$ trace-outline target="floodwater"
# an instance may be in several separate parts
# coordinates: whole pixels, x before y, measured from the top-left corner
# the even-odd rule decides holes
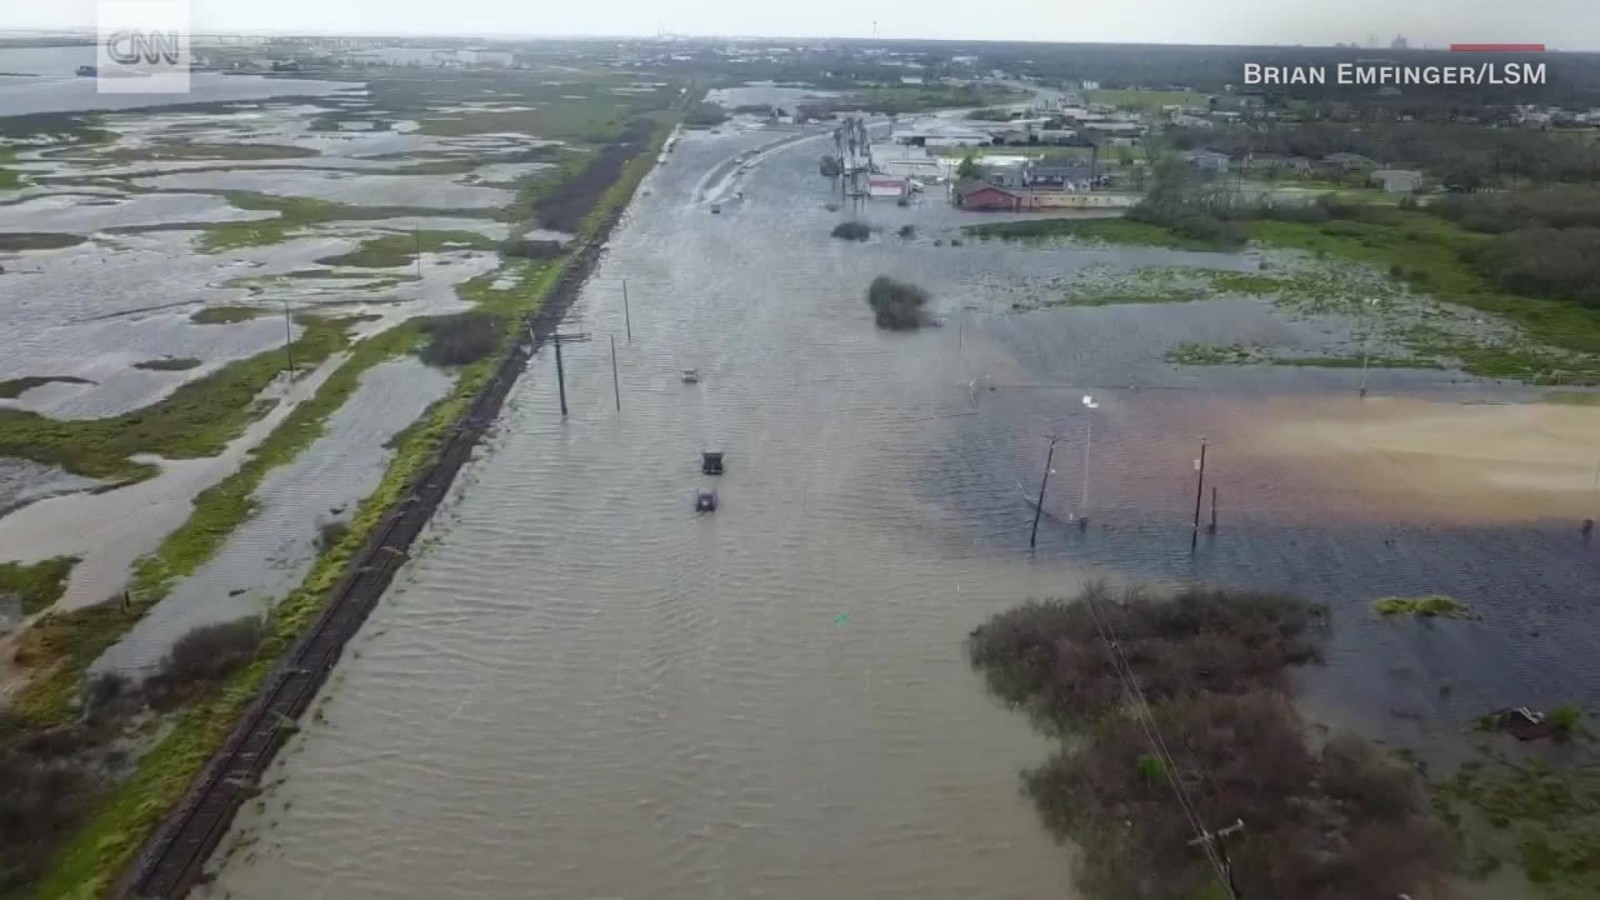
[[[234,102],[282,96],[323,96],[351,90],[351,84],[307,79],[283,79],[204,72],[191,73],[189,92],[173,94],[98,94],[95,78],[75,76],[77,66],[96,64],[94,45],[65,47],[25,47],[0,49],[0,116],[16,116],[46,113],[128,109],[213,102]]]
[[[814,142],[725,165],[774,135],[690,135],[651,177],[566,327],[596,337],[565,352],[570,417],[559,416],[548,353],[531,363],[481,461],[467,469],[412,562],[356,641],[300,734],[271,770],[263,811],[242,814],[212,897],[1070,897],[1070,850],[1052,844],[1017,788],[1017,771],[1046,757],[1050,745],[988,697],[960,650],[970,628],[1029,596],[1069,594],[1088,578],[1111,576],[1293,589],[1334,609],[1327,665],[1306,673],[1309,706],[1393,739],[1418,740],[1424,717],[1454,733],[1460,721],[1507,702],[1545,704],[1595,696],[1593,548],[1578,536],[1573,498],[1593,410],[1522,410],[1533,393],[1438,372],[1369,372],[1373,404],[1355,397],[1360,372],[1325,369],[1170,367],[1162,357],[1182,340],[1234,340],[1241,332],[1292,345],[1330,340],[1325,330],[1259,302],[1067,308],[1009,315],[998,285],[1089,267],[1252,263],[1155,249],[1052,249],[947,241],[961,214],[933,205],[871,208],[885,234],[865,244],[832,240]],[[906,335],[876,331],[861,295],[879,272],[928,286],[946,327]],[[1451,593],[1484,616],[1472,622],[1381,622],[1367,611],[1375,597]],[[1050,435],[1060,435],[1037,555],[1027,553],[1029,507]],[[1218,533],[1192,535],[1201,436],[1208,437],[1206,478],[1220,492]],[[713,482],[696,471],[701,450],[726,450],[728,473]],[[617,337],[622,410],[613,409],[608,337]],[[693,491],[716,487],[722,508],[697,519]],[[622,281],[631,300],[633,342],[624,339]],[[1556,450],[1513,436],[1531,423]],[[922,235],[899,241],[893,229],[914,222]],[[700,369],[699,385],[679,383],[683,367]],[[1438,432],[1418,440],[1407,422]]]
[[[379,364],[366,373],[354,395],[326,422],[325,433],[287,465],[268,471],[252,497],[258,510],[203,567],[177,585],[141,622],[94,664],[94,671],[113,670],[130,677],[151,675],[177,639],[193,629],[266,612],[302,582],[316,556],[320,529],[325,523],[348,522],[360,502],[377,487],[392,455],[383,444],[421,415],[428,405],[448,392],[453,379],[411,358]]]
[[[159,465],[159,474],[130,486],[99,493],[78,493],[41,500],[0,519],[0,543],[7,557],[27,564],[62,555],[79,556],[58,607],[73,609],[104,602],[121,594],[135,561],[155,551],[165,536],[187,521],[194,498],[235,471],[250,450],[266,438],[299,403],[312,396],[343,358],[335,357],[288,385],[283,379],[262,394],[279,402],[216,456],[196,459],[168,460],[142,454],[133,459]]]
[[[828,213],[775,194],[767,207],[715,219],[692,201],[696,180],[727,154],[732,141],[681,142],[619,233],[578,314],[597,340],[566,353],[572,416],[563,423],[556,408],[551,360],[541,356],[518,388],[485,460],[471,467],[433,527],[431,541],[353,648],[316,721],[283,759],[287,783],[267,797],[267,817],[280,823],[224,870],[214,896],[253,897],[1005,897],[1070,896],[1070,854],[1048,838],[1017,788],[1017,769],[1046,755],[1049,744],[987,696],[960,653],[970,629],[1023,596],[1071,591],[1082,570],[940,538],[955,522],[918,484],[942,425],[921,420],[960,409],[925,338],[878,333],[863,312],[859,267],[838,264],[854,248],[826,241]],[[719,513],[700,519],[691,511],[701,450],[728,452]],[[624,410],[613,410],[607,336],[617,335]],[[620,297],[620,280],[628,278],[634,342],[626,343]],[[700,385],[679,383],[683,366],[701,369]],[[241,828],[265,827],[248,813]]]

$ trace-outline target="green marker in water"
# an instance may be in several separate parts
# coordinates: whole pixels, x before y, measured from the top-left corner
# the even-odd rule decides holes
[[[835,623],[836,625],[841,626],[848,623],[849,617],[847,613],[842,613],[836,616]]]

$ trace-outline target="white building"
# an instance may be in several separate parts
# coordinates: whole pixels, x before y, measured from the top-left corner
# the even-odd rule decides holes
[[[511,50],[489,49],[466,49],[459,52],[459,59],[464,65],[490,67],[511,67],[514,63],[514,54]]]

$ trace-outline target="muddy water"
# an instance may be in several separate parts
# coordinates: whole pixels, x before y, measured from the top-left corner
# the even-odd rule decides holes
[[[863,314],[864,267],[843,262],[859,250],[825,238],[832,217],[809,199],[779,198],[715,218],[691,200],[699,177],[744,145],[732,137],[682,143],[621,230],[573,325],[599,338],[566,354],[572,417],[561,422],[546,357],[519,386],[491,448],[437,519],[430,545],[368,626],[282,770],[288,781],[239,826],[263,837],[226,867],[215,896],[252,897],[1069,897],[1069,854],[1047,838],[1017,787],[1017,769],[1047,754],[1047,743],[987,697],[960,654],[967,631],[1022,596],[1071,590],[1080,570],[939,539],[955,522],[920,482],[949,414],[965,395],[947,389],[925,337],[880,334]],[[700,450],[728,452],[719,512],[703,519],[691,512]],[[618,334],[624,411],[613,411],[606,336]],[[628,278],[635,342],[624,341],[619,282]],[[815,168],[806,154],[772,166],[786,177]],[[700,368],[702,384],[680,384],[683,366]],[[1025,529],[1024,510],[1009,509],[1010,523]]]
[[[567,327],[597,336],[566,354],[572,416],[561,422],[545,355],[519,385],[494,441],[437,518],[429,542],[359,638],[290,752],[276,764],[264,811],[240,818],[215,897],[1070,897],[1069,852],[1050,844],[1016,787],[1016,771],[1049,752],[1020,717],[996,708],[961,659],[960,640],[974,624],[1028,596],[1068,593],[1085,578],[1106,574],[1292,589],[1334,606],[1328,665],[1308,677],[1311,709],[1388,736],[1416,740],[1414,711],[1446,726],[1505,702],[1561,703],[1600,689],[1585,637],[1594,633],[1593,553],[1578,538],[1568,499],[1579,450],[1559,449],[1555,474],[1530,463],[1546,451],[1501,439],[1494,473],[1459,486],[1418,479],[1408,503],[1394,502],[1395,485],[1451,449],[1398,438],[1405,420],[1434,421],[1452,446],[1511,426],[1452,415],[1462,403],[1528,401],[1528,393],[1436,372],[1371,372],[1377,395],[1407,395],[1404,405],[1352,410],[1358,371],[1171,367],[1161,359],[1178,342],[1251,340],[1315,349],[1329,332],[1258,302],[1076,308],[1008,316],[1007,288],[1090,266],[1253,265],[1246,259],[1134,249],[1032,250],[990,242],[947,243],[959,215],[936,205],[870,209],[883,234],[864,245],[833,240],[813,143],[725,165],[775,136],[687,137],[650,181]],[[861,293],[883,271],[933,288],[946,328],[901,336],[873,329]],[[1481,610],[1482,622],[1377,622],[1366,610],[1378,595],[1449,592]],[[1221,530],[1190,551],[1194,458],[1202,434],[1212,437],[1208,473],[1221,492]],[[728,451],[719,512],[697,520],[689,510],[702,448]],[[1025,556],[1030,510],[1049,434],[1062,434],[1037,557]],[[606,336],[622,335],[621,280],[628,280],[635,342],[618,346],[624,410],[613,410]],[[1495,500],[1458,503],[1451,492],[1500,490],[1543,503],[1546,518],[1492,515]],[[1587,427],[1560,414],[1546,423],[1563,449],[1583,443]],[[1337,474],[1320,473],[1328,445],[1344,448]],[[700,369],[700,385],[679,384],[681,367]]]

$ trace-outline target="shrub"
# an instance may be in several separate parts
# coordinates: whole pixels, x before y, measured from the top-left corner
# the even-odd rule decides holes
[[[863,241],[867,240],[871,233],[871,228],[865,223],[858,221],[850,221],[838,224],[831,230],[831,235],[836,238],[848,240]]]
[[[250,661],[263,635],[262,620],[252,617],[226,623],[201,627],[188,632],[176,642],[163,664],[161,677],[172,685],[218,682]]]
[[[918,287],[880,274],[871,284],[867,292],[867,302],[873,308],[877,327],[894,330],[908,330],[918,328],[927,323],[922,307],[928,299],[927,293]]]
[[[1241,896],[1331,900],[1411,894],[1443,875],[1449,850],[1415,774],[1358,736],[1335,736],[1319,753],[1312,751],[1285,690],[1286,666],[1316,658],[1325,614],[1317,607],[1283,595],[1188,587],[1165,599],[1132,590],[1115,597],[1103,587],[1091,587],[1073,601],[1033,602],[999,615],[971,634],[970,656],[998,697],[1032,713],[1047,730],[1066,738],[1060,751],[1024,776],[1025,787],[1051,831],[1078,844],[1084,850],[1078,876],[1086,895],[1133,900],[1174,900],[1215,896],[1215,874],[1193,848],[1194,824],[1173,795],[1172,780],[1189,785],[1215,827],[1243,819],[1247,833],[1228,845]],[[1126,683],[1138,682],[1162,744],[1132,707]]]
[[[1570,738],[1574,733],[1582,716],[1582,709],[1574,705],[1562,705],[1551,710],[1547,717],[1547,721],[1550,726],[1552,735],[1560,739]]]
[[[318,553],[325,553],[339,544],[349,532],[349,526],[346,522],[336,520],[325,523],[320,527],[317,542]]]
[[[558,258],[565,252],[560,241],[519,238],[502,243],[499,251],[502,256],[536,260],[546,260]]]
[[[916,228],[912,225],[909,224],[901,226],[897,233],[899,237],[906,239],[914,238],[916,234]]]
[[[435,366],[456,366],[469,364],[490,355],[498,350],[504,338],[504,324],[499,317],[480,311],[470,311],[455,315],[435,318],[424,323],[423,327],[429,341],[417,355],[423,362]]]

